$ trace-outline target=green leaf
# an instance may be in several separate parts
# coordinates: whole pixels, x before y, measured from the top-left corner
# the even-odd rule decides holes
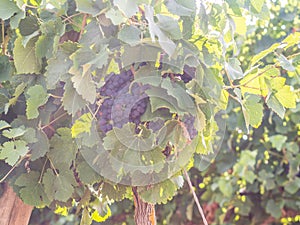
[[[267,106],[271,109],[282,119],[284,118],[285,113],[285,109],[276,97],[272,94],[267,100]]]
[[[4,143],[0,148],[0,159],[4,159],[6,163],[7,163],[12,166],[16,164],[19,159],[19,158],[24,156],[28,153],[29,149],[26,142],[19,140],[15,141],[9,141]]]
[[[14,56],[14,63],[16,68],[17,74],[35,73],[36,74],[40,73],[41,68],[40,59],[36,57],[35,48],[36,39],[31,39],[27,44],[25,48],[22,44],[22,37],[19,37],[15,40],[13,52]]]
[[[158,20],[158,22],[157,24],[160,29],[168,34],[168,36],[172,38],[173,39],[178,40],[182,38],[182,34],[178,23],[178,20],[174,19],[173,17],[167,16],[161,14],[157,14],[156,16]]]
[[[21,20],[19,24],[20,35],[21,34],[23,36],[27,36],[32,34],[39,29],[38,19],[34,16],[27,16],[27,17]]]
[[[0,130],[6,129],[11,127],[11,125],[5,121],[4,120],[0,120]]]
[[[233,190],[232,185],[229,181],[224,178],[220,178],[218,182],[218,185],[220,190],[223,194],[226,197],[230,198],[233,193]]]
[[[240,66],[241,66],[241,63],[237,60],[239,59],[234,58],[230,58],[228,62],[225,67],[226,67],[228,73],[232,80],[234,80],[239,79],[243,77],[243,72]]]
[[[282,68],[288,71],[293,71],[291,72],[295,71],[295,68],[292,63],[292,60],[288,60],[284,55],[280,54],[277,58],[280,64],[281,67],[282,65]]]
[[[166,0],[166,5],[169,11],[174,14],[177,15],[181,16],[185,16],[189,17],[193,14],[194,14],[197,7],[195,1],[191,0],[168,0],[167,2]]]
[[[120,201],[124,199],[126,194],[127,194],[127,190],[126,186],[120,184],[116,185],[112,185],[106,182],[105,182],[102,187],[101,192],[102,196],[107,198],[111,200],[118,201]]]
[[[9,0],[0,0],[0,6],[1,4],[0,13],[0,19],[5,20],[9,19],[11,17],[16,13],[20,11],[20,10],[14,2]]]
[[[295,176],[294,180],[292,180],[288,182],[284,185],[284,189],[289,193],[292,194],[292,195],[297,193],[297,192],[300,188],[300,178],[296,177]]]
[[[129,18],[136,14],[138,11],[138,9],[137,0],[114,0],[114,5],[115,5]]]
[[[47,154],[48,156],[51,160],[55,167],[59,168],[61,164],[65,164],[69,166],[71,166],[73,160],[75,160],[77,151],[77,146],[74,142],[71,135],[71,129],[67,128],[59,128],[58,130],[57,128],[57,133],[51,138],[50,143],[50,149],[48,153]]]
[[[4,130],[2,134],[4,136],[10,139],[14,139],[16,138],[24,135],[26,131],[24,126],[20,126],[22,127],[13,128],[8,130]]]
[[[284,144],[287,140],[287,137],[282,135],[281,135],[277,134],[279,135],[274,135],[270,137],[269,138],[269,139],[271,143],[273,148],[275,148],[279,151],[281,151],[282,148]]]
[[[276,202],[272,199],[269,199],[267,202],[266,208],[266,212],[270,214],[274,217],[278,219],[281,217],[281,209],[283,206],[283,202]]]
[[[44,190],[44,188],[41,182],[40,181],[41,176],[40,172],[36,171],[31,171],[28,173],[24,173],[22,174],[16,179],[15,184],[21,188],[19,193],[21,198],[24,202],[24,203],[37,207],[41,207],[41,208],[50,204],[50,202]]]
[[[42,157],[48,152],[50,147],[49,140],[46,134],[41,130],[37,130],[36,133],[37,142],[33,143],[30,148],[31,150],[31,161],[37,160],[37,159]]]
[[[161,204],[161,203],[165,204],[168,202],[167,201],[171,200],[174,195],[176,194],[176,190],[177,190],[176,186],[172,181],[168,179],[160,183],[152,185],[153,186],[147,187],[140,187],[138,188],[138,192],[142,200],[149,203],[156,204]]]
[[[75,138],[80,134],[86,132],[86,133],[90,133],[91,131],[92,116],[91,113],[87,113],[85,114],[84,114],[79,118],[76,120],[71,129],[73,139],[74,138]]]
[[[18,85],[15,89],[15,91],[12,98],[10,99],[9,100],[7,104],[5,106],[5,113],[7,113],[9,109],[9,107],[15,105],[19,97],[24,91],[27,85],[28,84],[22,83]]]
[[[105,13],[106,17],[110,19],[114,25],[120,25],[121,23],[125,23],[127,19],[124,17],[121,11],[117,9],[111,8],[106,14]]]
[[[96,99],[96,87],[93,81],[92,76],[90,72],[90,65],[86,64],[83,67],[83,71],[77,70],[70,71],[70,73],[74,74],[71,79],[73,83],[74,87],[78,93],[79,94],[86,100],[91,103],[94,103]]]
[[[80,224],[81,225],[91,225],[93,221],[93,220],[90,215],[89,210],[85,207],[83,210],[81,219]]]
[[[38,108],[43,105],[48,101],[48,98],[49,96],[44,88],[40,85],[36,85],[29,88],[26,93],[26,115],[28,119],[33,119],[38,117],[39,113]]]
[[[0,82],[10,80],[11,77],[12,67],[8,56],[5,56],[1,55],[0,58]]]
[[[72,81],[71,83],[70,81],[66,83],[64,87],[64,94],[62,100],[62,104],[64,108],[68,113],[68,114],[75,115],[77,112],[85,107],[87,102],[84,100],[82,96],[78,94],[76,90],[73,86]]]
[[[159,27],[154,21],[154,11],[152,7],[147,5],[145,5],[145,18],[146,18],[148,22],[149,30],[152,42],[155,42],[155,37],[158,37],[158,41],[163,50],[170,56],[173,54],[176,48],[176,46],[174,42],[170,39],[167,36]]]
[[[251,4],[255,9],[258,13],[260,13],[265,2],[265,0],[250,0]]]
[[[85,0],[75,0],[77,6],[77,10],[84,13],[90,14],[94,17],[100,14],[106,7],[106,3],[102,2],[104,1]]]
[[[61,78],[67,74],[72,65],[72,61],[69,58],[69,57],[71,53],[64,51],[64,49],[60,48],[57,52],[54,58],[52,58],[48,60],[48,64],[46,68],[46,73],[45,73],[47,84],[47,88],[51,89],[55,88],[57,83],[61,80]],[[76,46],[75,44],[74,47]]]
[[[59,173],[56,169],[56,174],[50,169],[48,169],[45,173],[43,177],[43,182],[45,189],[45,191],[47,195],[50,200],[56,200],[60,201],[65,202],[72,196],[76,183],[72,170],[68,169],[70,168],[64,164],[62,164],[61,163]]]
[[[140,29],[136,28],[137,27],[130,25],[131,26],[127,26],[129,25],[125,26],[119,31],[118,35],[118,39],[119,39],[124,42],[132,46],[133,46],[137,45],[140,41],[141,39],[140,34],[141,36],[141,32]]]
[[[254,128],[258,128],[261,125],[263,117],[263,104],[258,102],[262,99],[258,96],[254,95],[247,95],[244,101],[243,102],[243,111],[246,124],[247,128],[250,125],[254,127]]]
[[[88,184],[90,185],[101,181],[102,179],[100,175],[92,168],[90,166],[84,159],[83,161],[78,164],[77,163],[76,171],[77,171],[81,182],[85,183],[83,184]]]
[[[277,49],[280,45],[280,43],[276,43],[274,44],[270,47],[267,49],[263,51],[262,51],[253,57],[251,61],[251,66],[252,66],[258,62],[260,60],[266,56],[270,53]]]
[[[286,85],[284,87],[278,90],[275,94],[275,96],[282,105],[283,106],[287,108],[296,108],[296,102],[297,98],[296,94],[292,91],[290,86]]]

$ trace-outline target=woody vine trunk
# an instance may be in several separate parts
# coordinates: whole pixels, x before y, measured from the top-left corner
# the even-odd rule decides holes
[[[133,187],[133,193],[135,209],[135,213],[134,217],[135,223],[137,225],[156,225],[155,206],[154,204],[148,203],[143,201],[140,197],[137,191],[137,187]]]
[[[6,183],[4,183],[4,192],[0,197],[0,224],[3,225],[27,225],[29,222],[33,207],[23,203],[21,199],[16,195],[11,187]]]

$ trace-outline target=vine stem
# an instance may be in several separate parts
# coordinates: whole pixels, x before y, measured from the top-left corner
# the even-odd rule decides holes
[[[4,182],[5,179],[13,172],[15,168],[19,166],[19,165],[24,159],[28,157],[28,155],[24,155],[26,156],[21,157],[19,160],[7,173],[0,181],[0,183]]]
[[[205,225],[208,225],[208,223],[205,217],[204,212],[201,206],[198,198],[196,194],[193,186],[189,176],[186,170],[184,170],[184,174],[186,178],[186,179],[191,191],[192,191],[193,197],[198,208],[200,214]]]
[[[2,55],[5,55],[5,40],[4,42],[5,36],[5,29],[4,31],[5,27],[5,26],[4,22],[5,24],[4,20],[1,20],[1,24],[2,28],[1,30],[2,32],[1,36],[2,34]]]

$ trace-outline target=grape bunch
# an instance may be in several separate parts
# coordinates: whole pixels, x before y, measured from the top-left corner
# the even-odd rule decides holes
[[[105,133],[111,130],[113,126],[112,125],[111,118],[112,109],[114,102],[115,98],[118,96],[118,92],[121,90],[133,80],[133,75],[130,69],[127,71],[121,71],[121,73],[120,74],[116,74],[112,73],[105,79],[105,84],[100,89],[100,94],[103,98],[104,100],[101,105],[99,112],[97,116],[99,117],[99,124],[100,130],[104,133]]]
[[[139,132],[138,127],[141,122],[141,117],[146,111],[149,102],[149,98],[145,91],[151,87],[148,85],[143,85],[134,81],[134,76],[131,70],[123,71],[119,74],[111,73],[105,80],[105,84],[100,89],[100,95],[103,100],[98,113],[99,128],[104,134],[113,129],[113,127],[122,128],[126,123],[131,122],[136,125],[136,132]],[[181,80],[186,83],[193,79],[195,75],[195,69],[191,67],[185,66],[183,74],[168,74],[162,77],[169,78],[180,77]],[[189,133],[191,140],[197,135],[197,131],[194,127],[195,116],[190,115],[188,116],[184,116],[181,120],[185,125]],[[147,127],[154,132],[158,132],[163,127],[165,122],[163,119],[147,121]],[[166,111],[164,107],[158,110]]]
[[[198,132],[195,128],[194,126],[195,118],[194,116],[190,115],[185,115],[182,120],[185,125],[186,128],[189,134],[190,138],[191,139],[195,138],[197,136]]]
[[[137,126],[140,122],[140,118],[146,110],[148,102],[148,97],[145,92],[147,86],[136,83],[132,83],[133,79],[134,79],[132,71],[128,70],[129,71],[123,71],[119,74],[112,73],[106,78],[104,86],[100,88],[100,94],[103,100],[98,113],[100,130],[104,133],[106,133],[114,127],[121,128],[125,124],[129,122],[134,122]]]
[[[125,124],[129,122],[133,122],[137,125],[141,122],[140,117],[145,113],[149,99],[145,92],[148,88],[148,86],[136,83],[126,85],[123,89],[119,91],[114,101],[112,109],[112,122],[114,127],[121,128]]]

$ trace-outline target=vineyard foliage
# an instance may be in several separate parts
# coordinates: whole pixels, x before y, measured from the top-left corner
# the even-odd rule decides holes
[[[0,141],[0,180],[8,182],[23,201],[38,208],[33,215],[31,224],[40,224],[39,218],[50,209],[70,220],[85,225],[100,221],[104,224],[133,224],[132,187],[137,186],[137,191],[143,201],[157,204],[158,224],[198,224],[199,216],[192,196],[183,178],[184,170],[189,171],[195,189],[203,205],[210,224],[247,224],[290,223],[300,221],[300,177],[299,173],[300,161],[300,50],[300,16],[297,11],[300,6],[297,0],[277,1],[262,0],[216,1],[173,0],[53,0],[0,0],[1,35],[0,76]],[[68,223],[61,219],[59,223]]]

